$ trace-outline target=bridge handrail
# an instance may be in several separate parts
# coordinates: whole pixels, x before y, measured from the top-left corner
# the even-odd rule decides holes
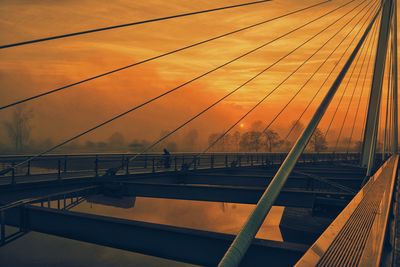
[[[364,266],[379,266],[381,259],[384,243],[386,237],[389,218],[389,212],[391,208],[394,186],[397,174],[399,159],[399,155],[394,155],[389,158],[381,167],[369,180],[353,199],[296,264],[296,267],[334,265],[344,258],[348,261],[352,261],[353,265]],[[357,240],[352,239],[352,233],[357,236]],[[338,265],[347,265],[342,262]],[[363,222],[359,224],[356,222]]]
[[[98,156],[130,156],[137,155],[133,152],[119,153],[106,153],[100,152],[98,153],[82,153],[64,154],[66,153],[49,154],[41,156],[40,158],[51,158],[66,157],[64,156],[71,157],[89,157],[87,158]],[[287,154],[288,152],[282,151],[277,152],[212,152],[206,153],[203,155],[278,155]],[[359,152],[335,152],[326,151],[322,152],[306,152],[303,154],[312,155],[336,155],[359,155]],[[0,154],[0,159],[15,158],[25,158],[30,157],[34,154],[25,154],[21,155],[17,154]],[[195,156],[200,152],[173,152],[172,155],[186,155]],[[142,154],[143,157],[148,156],[161,156],[164,154],[161,152],[156,152],[152,153]]]

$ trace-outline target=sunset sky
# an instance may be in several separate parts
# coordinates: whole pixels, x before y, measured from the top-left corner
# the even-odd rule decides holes
[[[278,84],[319,47],[343,26],[347,25],[341,32],[243,122],[244,128],[249,127],[253,121],[262,120],[266,126],[276,113],[280,110],[362,16],[375,1],[356,17],[355,14],[370,2],[357,0],[328,16],[209,75],[81,139],[86,140],[102,140],[118,130],[129,140],[146,138],[154,141],[161,132],[171,130],[192,116],[244,82],[310,37],[362,2],[361,6],[319,36],[181,131],[177,136],[181,135],[191,129],[198,129],[204,141],[211,132],[222,132]],[[274,0],[266,3],[92,34],[1,50],[0,73],[0,106],[8,103],[172,50],[196,42],[265,20],[321,1]],[[336,0],[307,11],[287,17],[154,61],[23,104],[27,108],[33,110],[33,137],[39,141],[48,138],[59,141],[88,128],[149,99],[295,28],[348,1]],[[85,0],[51,1],[1,0],[0,43],[4,44],[71,32],[228,5],[248,1],[165,1],[157,0],[139,1],[117,0],[113,1]],[[352,33],[289,107],[271,127],[285,137],[291,121],[296,120],[351,40]],[[350,99],[357,75],[366,51],[364,50],[333,126],[332,138],[336,137]],[[343,137],[348,137],[355,112],[356,102],[361,91],[361,81],[356,89]],[[307,122],[331,83],[330,79],[313,103],[301,122]],[[344,87],[342,86],[321,123],[322,130],[328,124]],[[357,121],[355,139],[359,139],[363,118],[360,113]],[[9,120],[13,107],[5,111],[0,111],[0,121]],[[364,114],[367,94],[364,90],[360,112]]]

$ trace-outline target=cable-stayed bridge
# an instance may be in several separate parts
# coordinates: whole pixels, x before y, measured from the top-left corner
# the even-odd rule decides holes
[[[99,123],[88,127],[60,142],[32,155],[0,155],[0,240],[3,247],[23,236],[30,231],[34,231],[193,264],[212,266],[258,266],[269,264],[276,266],[367,266],[400,265],[398,216],[398,94],[397,45],[397,0],[352,1],[322,1],[215,36],[123,66],[57,87],[0,106],[0,112],[34,101],[38,101],[104,77],[210,43],[229,36],[311,11],[314,15],[295,22],[295,27],[239,55]],[[318,28],[316,32],[299,41],[293,49],[281,52],[282,56],[215,101],[185,120],[136,153],[60,154],[59,149],[73,142],[186,87],[260,50],[267,50],[280,40],[292,41],[292,35],[307,32],[309,27]],[[85,201],[121,207],[131,207],[139,197],[227,203],[253,204],[254,208],[237,235],[109,217],[78,212],[74,209]],[[281,109],[274,114],[266,114],[267,121],[259,133],[268,135],[272,127],[308,86],[312,89],[302,110],[289,119],[299,122],[311,113],[304,128],[286,151],[276,152],[266,151],[214,152],[216,147],[240,124],[304,68],[313,70],[297,79],[293,94],[286,98]],[[187,153],[156,152],[163,142],[266,73],[286,62],[295,63],[295,68],[273,86],[231,124],[199,151]],[[240,10],[249,6],[268,7],[270,1],[257,1],[202,10],[168,16],[0,45],[1,53],[21,47],[59,41],[121,28],[137,28],[144,24],[152,24],[193,16],[211,16],[215,13]],[[280,223],[283,241],[267,240],[256,237],[274,205],[287,208]],[[333,142],[325,152],[318,147],[328,134],[334,135]],[[296,133],[294,123],[286,132],[283,142]],[[356,133],[360,135],[361,144],[357,151],[350,149],[357,138]],[[291,55],[308,54],[301,62],[291,61]],[[309,53],[302,51],[307,46]]]

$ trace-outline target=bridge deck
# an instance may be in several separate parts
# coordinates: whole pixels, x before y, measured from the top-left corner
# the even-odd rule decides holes
[[[108,169],[123,165],[124,167],[117,172],[119,176],[131,174],[174,172],[180,170],[183,164],[193,161],[192,169],[199,170],[230,167],[234,162],[238,167],[264,166],[273,164],[278,165],[282,163],[285,153],[215,153],[207,154],[197,157],[197,153],[180,153],[175,155],[171,155],[169,159],[169,166],[165,168],[165,157],[161,154],[150,154],[142,155],[131,162],[128,161],[129,157],[135,156],[135,154],[111,154],[89,155],[47,155],[34,160],[27,165],[18,168],[14,171],[0,177],[0,185],[50,181],[55,180],[63,180],[81,178],[92,178],[104,175]],[[308,163],[319,161],[329,161],[354,160],[358,158],[358,154],[354,153],[321,153],[317,154],[313,153],[304,153],[299,162]],[[23,161],[28,156],[0,156],[0,167],[4,169]]]
[[[251,163],[247,166],[210,168],[191,170],[187,172],[171,171],[148,173],[132,173],[128,175],[118,175],[111,178],[77,177],[48,181],[27,180],[28,182],[0,186],[0,202],[4,203],[66,190],[75,190],[87,186],[99,186],[91,194],[110,194],[123,195],[133,197],[144,197],[255,204],[277,170],[278,166],[273,164],[257,166]],[[151,223],[116,220],[99,216],[27,205],[24,208],[30,230],[42,232],[94,243],[192,263],[212,265],[216,264],[234,236],[194,230],[160,225],[155,227]],[[309,237],[307,243],[310,244],[320,235],[324,228],[331,221],[331,216],[322,215],[326,222],[317,229],[306,227],[306,219],[313,221],[313,210],[330,207],[339,210],[345,206],[359,188],[364,177],[365,169],[338,161],[326,162],[305,161],[298,164],[293,172],[275,204],[288,207],[301,208],[308,211],[308,217],[297,222],[303,223],[304,229],[295,229],[293,223],[286,220],[283,231],[287,239],[280,243],[266,242],[257,240],[243,263],[249,266],[268,260],[278,266],[293,265],[306,250],[305,246],[299,236]],[[142,236],[138,244],[133,245],[123,239],[118,243],[109,243],[106,238],[99,240],[93,237],[97,236],[97,225],[110,228],[110,233],[114,233],[113,229],[131,229],[137,238],[143,231],[147,232],[146,236]],[[181,250],[187,247],[198,247],[210,257],[187,252],[184,259],[177,250],[166,250],[165,245],[178,239],[182,241],[177,245]],[[20,212],[5,213],[8,222],[17,226],[20,222]],[[84,225],[89,221],[88,226],[79,231],[74,232],[71,225]],[[84,199],[86,192],[82,190],[82,194],[70,194],[66,197]],[[45,205],[52,200],[57,200],[61,197],[56,194],[43,200]],[[276,261],[276,254],[281,254],[287,261]],[[162,240],[158,247],[149,241],[154,240]],[[165,240],[156,234],[161,228]],[[50,225],[38,223],[43,220],[49,221]],[[205,247],[205,243],[214,245]],[[61,223],[68,220],[69,224]],[[92,231],[87,235],[82,234]]]
[[[269,183],[278,166],[271,166],[252,166],[237,168],[216,168],[192,171],[185,173],[172,171],[155,173],[122,175],[117,176],[110,180],[95,179],[91,177],[85,177],[70,179],[24,183],[0,186],[0,203],[4,204],[26,198],[38,197],[52,193],[108,182],[125,183],[127,191],[138,196],[173,198],[229,202],[250,203],[256,203],[260,195]],[[294,205],[312,208],[315,198],[327,196],[337,200],[341,206],[345,205],[358,189],[363,179],[364,168],[344,166],[339,168],[337,163],[301,163],[295,168],[302,173],[294,172],[289,178],[279,204],[284,205]],[[343,191],[343,187],[349,189]],[[338,187],[334,184],[341,185]]]
[[[322,235],[299,261],[296,266],[378,266],[380,262],[386,230],[388,222],[388,217],[392,199],[395,180],[397,176],[398,160],[398,156],[392,156],[376,173],[340,214]]]

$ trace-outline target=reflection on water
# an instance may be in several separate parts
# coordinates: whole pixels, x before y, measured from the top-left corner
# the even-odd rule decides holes
[[[94,203],[84,202],[72,209],[74,211],[134,220],[197,229],[234,234],[238,233],[247,218],[255,205],[213,202],[150,198],[138,197],[129,203],[124,202],[120,204],[126,207],[130,204],[135,206],[128,208],[122,208],[103,204],[109,200],[116,202],[110,198],[98,198],[94,199]],[[258,238],[282,241],[282,236],[279,228],[279,224],[283,213],[284,207],[274,206],[271,210],[257,235]]]
[[[119,266],[145,266],[160,267],[165,266],[188,267],[193,265],[121,250],[49,235],[32,232],[5,246],[0,248],[0,266],[25,267],[37,267],[50,266],[67,267],[90,266],[104,267]],[[128,219],[211,231],[227,233],[237,233],[254,207],[253,205],[210,202],[164,199],[147,198],[137,197],[133,204],[132,199],[127,198],[125,203],[116,203],[114,198],[114,205],[128,207],[134,205],[130,208],[120,208],[108,205],[83,202],[71,210],[81,212]],[[282,237],[279,228],[279,224],[284,208],[276,206],[271,211],[256,237],[281,241]],[[93,199],[98,202],[104,202],[104,199]],[[56,208],[56,203],[52,201],[51,206]],[[106,199],[108,203],[111,199]]]

